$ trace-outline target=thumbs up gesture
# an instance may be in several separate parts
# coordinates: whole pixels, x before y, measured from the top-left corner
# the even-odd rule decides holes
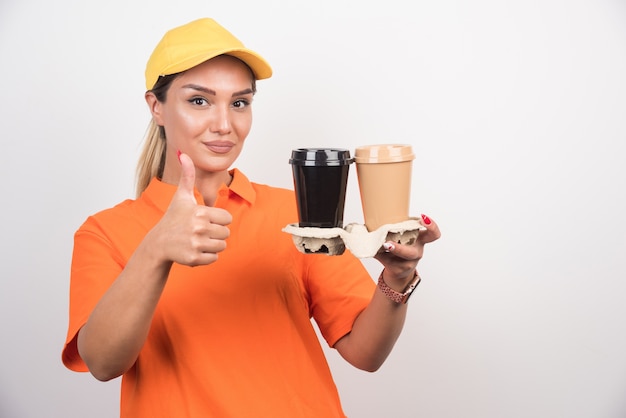
[[[177,189],[164,216],[150,233],[156,241],[155,250],[162,253],[163,261],[169,261],[190,266],[206,265],[216,261],[219,253],[226,248],[226,240],[230,233],[228,226],[232,220],[232,216],[224,209],[198,205],[194,195],[195,177],[195,167],[190,157],[182,153],[179,157],[181,164],[181,175]]]

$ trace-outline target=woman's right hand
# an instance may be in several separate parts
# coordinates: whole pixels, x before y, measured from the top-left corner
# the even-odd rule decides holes
[[[226,240],[229,236],[230,231],[227,226],[232,222],[232,216],[225,209],[198,205],[194,195],[195,177],[195,168],[193,162],[187,154],[180,154],[181,174],[178,187],[164,216],[149,234],[154,241],[153,249],[164,263],[173,262],[189,266],[196,266],[209,264],[217,260],[217,254],[226,248]]]

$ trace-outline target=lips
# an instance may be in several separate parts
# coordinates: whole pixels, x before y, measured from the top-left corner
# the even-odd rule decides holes
[[[231,151],[234,146],[235,145],[231,142],[227,141],[214,141],[210,142],[207,142],[203,144],[212,152],[218,154],[225,154]]]

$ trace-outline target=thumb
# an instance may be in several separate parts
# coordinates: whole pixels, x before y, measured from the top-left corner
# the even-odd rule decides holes
[[[195,179],[195,167],[191,158],[187,154],[180,153],[178,155],[181,166],[181,173],[178,186],[177,194],[189,198],[196,204],[197,202],[194,195]]]

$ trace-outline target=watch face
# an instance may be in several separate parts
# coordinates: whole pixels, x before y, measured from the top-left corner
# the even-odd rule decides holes
[[[408,301],[410,297],[415,289],[415,287],[411,287],[413,288],[409,288],[402,299],[402,303],[406,304]]]
[[[406,304],[408,301],[410,297],[414,292],[414,291],[417,287],[421,281],[421,279],[417,273],[416,271],[414,280],[409,286],[404,293],[403,297],[402,302]]]

